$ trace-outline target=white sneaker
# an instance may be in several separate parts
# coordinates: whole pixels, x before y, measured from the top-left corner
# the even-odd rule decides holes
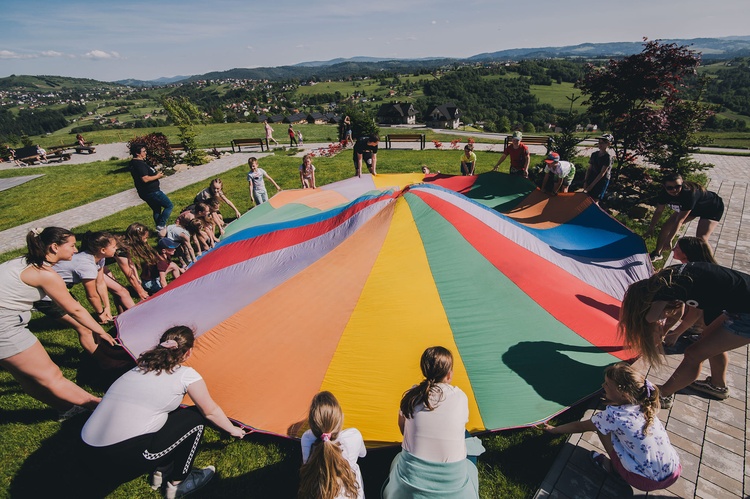
[[[66,411],[59,411],[58,416],[58,422],[63,422],[67,420],[80,414],[89,411],[84,407],[75,405]]]
[[[215,473],[215,466],[208,466],[201,469],[194,468],[183,481],[176,485],[168,481],[165,491],[165,499],[173,499],[183,497],[201,488],[211,480]]]
[[[157,490],[161,488],[163,481],[163,476],[161,472],[159,471],[154,471],[151,476],[150,481],[151,481],[150,485],[152,490]]]

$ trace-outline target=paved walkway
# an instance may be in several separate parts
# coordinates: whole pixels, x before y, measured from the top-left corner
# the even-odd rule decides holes
[[[750,408],[748,404],[748,392],[750,385],[748,374],[748,346],[730,352],[728,379],[732,397],[724,401],[714,400],[687,389],[676,395],[676,401],[670,410],[662,410],[659,416],[680,456],[683,468],[682,476],[673,486],[664,491],[645,494],[605,475],[589,463],[588,452],[594,449],[604,452],[595,433],[571,435],[535,496],[537,498],[605,498],[657,496],[666,497],[733,498],[750,497],[750,447],[747,440],[747,433],[750,429]],[[725,217],[709,239],[718,262],[722,265],[750,273],[750,193],[748,189],[747,172],[750,168],[750,158],[718,155],[702,154],[697,157],[702,161],[715,164],[715,168],[708,171],[710,180],[709,188],[722,196],[726,206]],[[655,383],[661,384],[669,377],[682,358],[682,354],[668,355],[668,363],[661,369],[650,368],[640,361],[635,365]],[[588,420],[597,409],[598,401],[593,401],[583,418]],[[695,221],[687,226],[687,234],[694,234],[696,226]],[[701,378],[709,374],[706,365]]]

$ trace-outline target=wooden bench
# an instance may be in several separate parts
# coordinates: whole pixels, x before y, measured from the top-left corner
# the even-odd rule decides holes
[[[71,144],[56,146],[50,146],[49,151],[55,154],[59,154],[63,153],[68,149],[73,149],[80,154],[85,151],[89,154],[95,154],[95,147],[91,146],[92,142],[88,141],[90,142],[85,142],[86,145],[82,146],[77,142]]]
[[[542,145],[546,147],[546,154],[548,154],[552,149],[554,145],[554,141],[552,137],[544,135],[542,136],[524,136],[521,142],[526,145]],[[506,136],[504,143],[504,147],[506,150],[509,146],[512,139],[511,135]]]
[[[233,139],[231,142],[232,152],[235,153],[235,146],[237,146],[237,152],[241,152],[241,146],[251,146],[249,147],[259,146],[262,153],[264,150],[264,139]]]
[[[169,146],[172,153],[177,152],[184,151],[184,147],[182,143],[173,143],[175,144],[170,143]]]
[[[420,145],[420,149],[424,150],[426,141],[425,134],[396,134],[392,135],[388,134],[385,138],[386,149],[390,149],[393,142],[418,142]]]

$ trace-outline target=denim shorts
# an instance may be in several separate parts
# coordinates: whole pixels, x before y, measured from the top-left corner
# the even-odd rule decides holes
[[[750,313],[735,313],[723,312],[726,319],[723,325],[724,328],[741,337],[750,339]]]

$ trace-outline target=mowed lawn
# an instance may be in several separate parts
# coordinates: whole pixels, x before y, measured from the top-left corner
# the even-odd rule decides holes
[[[55,421],[56,412],[26,395],[8,373],[3,371],[0,378],[0,497],[159,497],[148,486],[145,475],[125,482],[102,480],[87,473],[87,466],[78,435],[86,417],[80,416],[61,424]],[[219,475],[198,497],[295,497],[300,460],[299,442],[256,433],[236,442],[210,428],[197,459],[197,466],[215,464]],[[522,429],[495,433],[481,437],[488,451],[479,459],[481,496],[486,498],[505,497],[531,497],[551,465],[565,437],[553,438],[534,429]],[[102,393],[110,380],[95,369],[82,352],[74,332],[36,313],[29,326],[67,376],[93,392]],[[424,163],[444,173],[458,173],[460,150],[433,151],[382,150],[379,154],[379,173],[417,172]],[[122,162],[104,162],[80,169],[82,176],[75,181],[90,189],[65,191],[74,203],[83,203],[89,193],[84,190],[100,190],[102,196],[110,184],[129,188],[132,181]],[[391,448],[373,450],[361,461],[367,496],[377,497],[391,460],[399,449]],[[109,230],[120,234],[134,220],[151,225],[150,210],[143,204],[73,230],[80,236],[85,230]],[[299,158],[279,154],[261,159],[260,164],[284,189],[299,188]],[[349,150],[334,158],[315,158],[317,182],[321,185],[351,176],[353,169]],[[226,193],[243,213],[250,207],[245,167],[241,166],[222,174]],[[4,193],[18,189],[17,199],[30,198],[38,201],[57,197],[53,183],[41,191],[30,182]],[[187,205],[204,185],[200,183],[169,194],[176,207]],[[478,152],[478,172],[490,170],[499,157],[498,153]],[[35,202],[25,206],[32,219],[38,218]],[[79,300],[88,305],[79,285],[72,290]],[[581,417],[577,411],[570,411],[563,416],[565,420]],[[1,262],[23,252],[18,251],[0,255]],[[114,263],[110,268],[124,281]],[[274,194],[274,187],[268,184],[270,194]]]

